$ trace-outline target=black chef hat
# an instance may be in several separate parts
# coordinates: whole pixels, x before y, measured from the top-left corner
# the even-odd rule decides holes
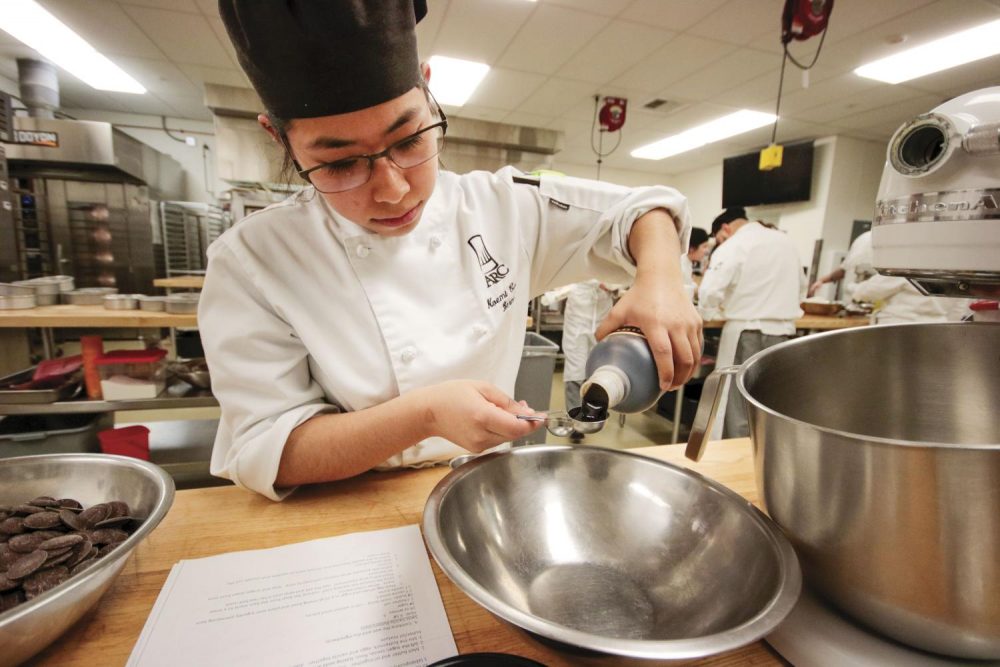
[[[711,228],[711,233],[714,237],[723,225],[741,219],[746,219],[747,215],[744,207],[729,207],[713,221]]]
[[[373,106],[398,97],[419,84],[421,79],[416,43],[415,26],[426,14],[426,0],[219,0],[220,13],[241,65],[269,112],[282,119],[306,118],[345,113]]]

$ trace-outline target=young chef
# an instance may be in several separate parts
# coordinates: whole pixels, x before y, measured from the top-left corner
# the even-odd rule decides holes
[[[698,290],[698,307],[706,319],[725,318],[716,359],[716,368],[742,363],[757,352],[788,339],[795,331],[795,320],[804,315],[799,305],[806,292],[807,282],[794,243],[786,234],[755,221],[748,220],[744,208],[735,207],[727,209],[712,222],[712,233],[718,242]],[[750,434],[745,410],[734,382],[728,397],[719,410],[720,418],[713,427],[713,437],[744,437]]]
[[[427,12],[423,0],[357,0],[350,2],[272,2],[221,0],[219,9],[240,61],[268,111],[258,118],[312,187],[243,220],[213,244],[198,319],[222,415],[212,459],[212,472],[277,500],[298,484],[343,479],[373,468],[429,465],[469,451],[479,452],[528,434],[535,426],[514,416],[532,411],[510,398],[521,355],[527,303],[546,289],[590,278],[635,283],[603,324],[602,335],[625,323],[641,327],[651,342],[664,390],[688,380],[701,347],[700,319],[682,290],[679,258],[689,227],[685,198],[666,186],[632,189],[569,178],[528,179],[512,168],[458,175],[438,170],[438,160],[447,120],[424,86],[429,73],[417,60],[415,24]]]

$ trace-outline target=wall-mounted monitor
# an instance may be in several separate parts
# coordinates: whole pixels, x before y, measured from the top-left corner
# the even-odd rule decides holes
[[[723,208],[735,206],[748,206],[805,201],[810,200],[814,152],[813,141],[784,145],[782,167],[763,172],[759,168],[759,151],[724,159],[723,168]]]

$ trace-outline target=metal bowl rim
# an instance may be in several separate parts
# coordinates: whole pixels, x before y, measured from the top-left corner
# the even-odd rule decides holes
[[[133,550],[164,518],[172,505],[175,494],[175,485],[172,478],[161,468],[153,463],[130,457],[106,454],[70,453],[26,456],[0,459],[0,467],[27,462],[40,462],[45,460],[76,461],[111,461],[116,465],[141,469],[149,472],[160,491],[160,497],[150,513],[139,528],[120,544],[120,548],[116,548],[103,558],[101,565],[90,567],[79,575],[55,587],[36,597],[0,614],[0,629],[15,622],[45,604],[60,597],[71,597],[73,592],[129,556]]]
[[[520,628],[552,640],[577,647],[608,654],[641,659],[689,659],[713,655],[746,645],[764,637],[786,618],[797,602],[802,587],[801,570],[793,547],[773,521],[746,499],[725,486],[694,471],[651,457],[631,452],[592,446],[580,447],[569,445],[531,445],[482,455],[450,471],[433,489],[425,505],[422,524],[425,539],[432,555],[444,573],[463,592],[490,612]],[[750,619],[726,631],[691,639],[645,640],[609,638],[580,631],[533,616],[502,601],[469,576],[445,548],[438,520],[439,510],[448,493],[467,474],[499,457],[508,456],[525,456],[562,451],[572,452],[578,450],[639,459],[645,464],[659,466],[692,478],[727,499],[762,532],[777,560],[780,584],[768,603]]]
[[[996,327],[1000,328],[1000,324],[991,322],[947,322],[925,323],[909,323],[874,325],[825,332],[797,338],[780,343],[755,354],[740,367],[735,379],[741,395],[746,402],[766,414],[793,424],[808,427],[817,431],[864,444],[874,444],[905,447],[953,450],[1000,450],[1000,443],[957,443],[901,440],[879,436],[869,436],[818,425],[783,414],[765,405],[749,394],[744,381],[745,375],[752,366],[762,363],[770,356],[797,345],[807,345],[829,337],[854,335],[877,328],[934,327]]]

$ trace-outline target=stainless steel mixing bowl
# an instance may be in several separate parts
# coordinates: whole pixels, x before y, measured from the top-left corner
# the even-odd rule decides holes
[[[791,545],[764,515],[732,491],[691,471],[633,453],[592,447],[530,446],[480,456],[452,471],[433,491],[423,513],[423,531],[431,553],[446,575],[471,598],[503,620],[574,654],[644,664],[710,655],[753,642],[771,631],[790,611],[800,592],[800,571]]]
[[[866,624],[913,647],[965,658],[1000,658],[1000,323],[955,323],[865,327],[800,338],[763,351],[744,364],[737,374],[739,390],[746,402],[754,447],[757,482],[766,510],[792,540],[808,581],[833,603]],[[701,405],[691,434],[694,440],[704,423]],[[701,396],[711,398],[711,376]]]
[[[97,454],[58,454],[0,459],[0,504],[19,503],[40,495],[74,498],[86,506],[110,500],[122,500],[129,504],[134,516],[146,518],[141,526],[123,543],[88,569],[54,588],[0,615],[0,665],[16,665],[26,660],[50,644],[72,625],[99,600],[122,569],[134,548],[153,531],[169,510],[174,498],[174,481],[159,467],[147,462],[131,458]]]

